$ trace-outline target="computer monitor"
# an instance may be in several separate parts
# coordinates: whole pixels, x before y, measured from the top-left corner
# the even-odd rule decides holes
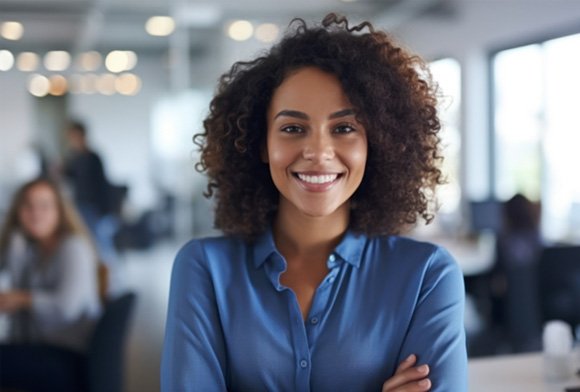
[[[478,233],[484,231],[488,231],[499,232],[502,228],[502,224],[503,220],[502,215],[502,202],[494,199],[487,199],[489,200],[477,201],[471,201],[469,204],[471,223],[470,228],[473,233]]]

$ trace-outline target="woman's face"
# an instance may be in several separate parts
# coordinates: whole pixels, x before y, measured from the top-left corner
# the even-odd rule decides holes
[[[349,213],[348,201],[359,186],[363,178],[367,156],[367,140],[365,128],[356,120],[353,107],[346,96],[338,79],[333,75],[314,67],[304,67],[289,75],[274,92],[267,114],[267,148],[262,159],[269,163],[270,171],[274,183],[280,193],[280,209],[291,208],[309,216],[320,217],[338,213]]]
[[[32,238],[39,241],[50,239],[55,234],[59,224],[59,211],[55,192],[47,185],[41,183],[30,188],[25,194],[24,199],[18,211],[18,218],[23,231]]]

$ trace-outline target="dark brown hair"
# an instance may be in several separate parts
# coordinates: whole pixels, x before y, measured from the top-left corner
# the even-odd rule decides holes
[[[351,28],[345,18],[329,13],[319,26],[309,27],[302,19],[295,19],[283,39],[265,54],[250,62],[237,62],[220,79],[217,92],[210,105],[210,112],[204,122],[204,132],[193,137],[201,152],[201,160],[195,167],[201,172],[207,172],[209,182],[206,195],[217,198],[215,225],[227,234],[235,234],[250,239],[261,233],[270,225],[278,204],[278,192],[270,177],[268,166],[260,158],[260,152],[265,144],[267,127],[266,114],[273,93],[288,74],[302,67],[315,66],[336,76],[357,113],[357,118],[365,127],[368,139],[368,157],[363,181],[353,196],[350,223],[351,229],[369,235],[397,233],[421,216],[428,222],[432,219],[434,187],[444,182],[439,167],[440,161],[436,91],[425,63],[399,46],[384,31],[376,31],[368,21]]]

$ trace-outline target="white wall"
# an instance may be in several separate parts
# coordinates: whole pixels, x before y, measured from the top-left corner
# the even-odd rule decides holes
[[[35,133],[32,126],[33,122],[32,114],[33,98],[24,87],[28,75],[15,71],[0,72],[0,212],[8,205],[10,190],[22,179],[26,178],[37,169],[32,161],[30,145],[35,140]]]

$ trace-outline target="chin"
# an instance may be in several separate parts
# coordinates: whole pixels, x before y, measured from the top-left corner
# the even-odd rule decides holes
[[[321,218],[328,217],[338,212],[338,208],[329,208],[327,205],[326,207],[316,208],[304,208],[301,212],[306,216],[312,218]]]

